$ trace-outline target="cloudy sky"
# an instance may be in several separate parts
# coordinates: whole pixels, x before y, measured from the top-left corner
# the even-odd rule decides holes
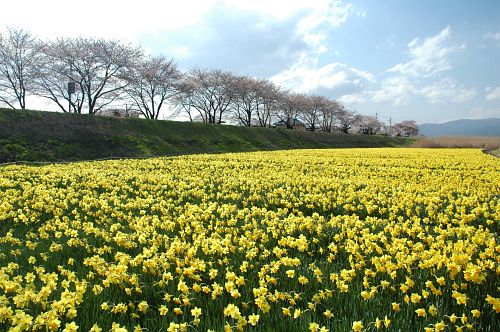
[[[330,1],[326,0],[207,0],[157,1],[153,0],[131,1],[90,0],[82,1],[55,1],[24,0],[20,11],[18,1],[2,2],[2,17],[0,29],[13,26],[26,29],[43,38],[55,38],[61,36],[92,36],[121,39],[142,45],[146,51],[155,54],[161,53],[173,57],[181,69],[186,70],[194,66],[224,69],[261,78],[267,78],[291,90],[328,96],[342,101],[348,108],[364,114],[378,115],[383,121],[413,119],[420,123],[429,122],[440,122],[462,118],[500,117],[500,0],[383,0]]]

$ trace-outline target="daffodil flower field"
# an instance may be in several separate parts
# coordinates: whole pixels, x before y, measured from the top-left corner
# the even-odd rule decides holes
[[[42,166],[5,166],[0,168],[0,331],[232,331],[500,331],[500,247],[498,240],[500,213],[500,160],[476,150],[440,149],[341,149],[337,150],[307,150],[186,156],[150,159],[88,162]]]

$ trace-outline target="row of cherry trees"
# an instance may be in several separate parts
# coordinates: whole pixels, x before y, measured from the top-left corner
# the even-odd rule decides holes
[[[361,115],[346,109],[340,102],[323,96],[309,95],[288,91],[268,80],[239,75],[226,71],[195,68],[187,72],[181,72],[172,60],[162,55],[152,56],[144,53],[140,47],[112,40],[89,38],[60,38],[54,41],[41,41],[25,30],[9,28],[6,33],[0,35],[0,102],[12,108],[25,109],[27,96],[31,95],[45,98],[52,101],[64,112],[97,114],[110,109],[126,109],[128,113],[136,112],[149,119],[157,119],[166,108],[173,115],[184,115],[192,121],[201,121],[214,124],[231,123],[247,126],[271,126],[276,120],[291,130],[299,123],[303,123],[309,130],[352,132],[375,134],[383,132],[406,135],[416,135],[419,131],[414,121],[406,121],[388,129],[375,117]]]

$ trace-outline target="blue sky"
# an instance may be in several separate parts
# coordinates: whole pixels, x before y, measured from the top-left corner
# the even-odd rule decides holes
[[[70,2],[75,7],[67,10],[68,1],[55,0],[51,1],[25,1],[25,9],[20,17],[15,9],[2,8],[13,14],[3,19],[3,24],[27,29],[44,38],[80,35],[122,39],[143,45],[146,51],[171,56],[181,68],[186,70],[194,66],[225,69],[238,73],[269,79],[291,90],[328,96],[342,101],[348,108],[364,114],[377,114],[383,121],[413,119],[420,123],[445,121],[463,118],[500,117],[500,1],[487,1],[369,0],[339,1],[317,0],[203,0],[165,1],[143,0],[139,7],[136,2],[87,0],[88,6],[83,7]],[[79,18],[90,17],[89,22]]]

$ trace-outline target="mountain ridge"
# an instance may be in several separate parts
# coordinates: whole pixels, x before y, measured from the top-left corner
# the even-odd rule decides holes
[[[442,123],[424,123],[419,125],[419,130],[421,135],[433,137],[444,136],[500,136],[500,118],[492,117],[493,118],[479,119],[462,119],[454,120]]]

